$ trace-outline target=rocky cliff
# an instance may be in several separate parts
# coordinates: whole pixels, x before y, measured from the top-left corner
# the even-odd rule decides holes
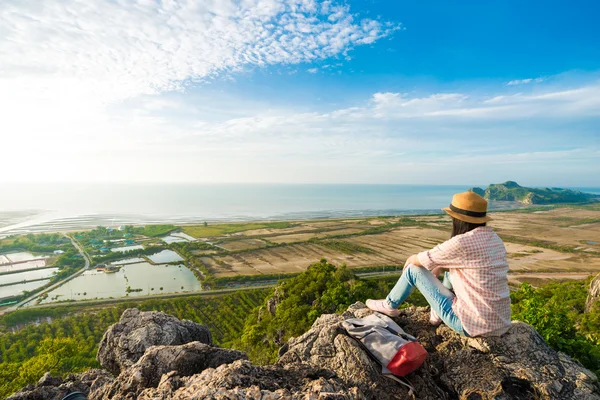
[[[98,359],[103,368],[61,378],[45,375],[37,384],[26,387],[8,399],[15,400],[56,400],[73,391],[82,391],[92,400],[109,399],[181,399],[404,399],[600,399],[600,386],[595,375],[564,354],[555,352],[531,326],[515,321],[508,332],[500,338],[468,338],[459,336],[444,325],[434,328],[428,324],[429,308],[408,308],[395,320],[408,331],[417,337],[430,353],[426,364],[406,378],[414,388],[414,396],[403,386],[382,376],[379,367],[354,340],[347,336],[340,323],[345,319],[364,316],[372,312],[361,303],[355,303],[342,315],[332,314],[322,315],[304,335],[289,340],[281,349],[278,361],[273,365],[257,366],[248,361],[243,352],[212,346],[210,334],[205,327],[188,321],[180,321],[161,312],[141,312],[135,309],[125,311],[120,321],[108,329],[100,345]]]

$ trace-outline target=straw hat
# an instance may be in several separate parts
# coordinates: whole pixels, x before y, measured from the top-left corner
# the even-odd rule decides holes
[[[476,193],[467,191],[467,192],[455,194],[449,207],[441,209],[454,218],[471,223],[484,223],[492,220],[493,219],[486,215],[488,202],[481,196]]]

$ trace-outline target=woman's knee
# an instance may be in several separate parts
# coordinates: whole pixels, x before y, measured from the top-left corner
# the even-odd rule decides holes
[[[431,272],[426,269],[427,268],[417,266],[413,264],[409,264],[405,269],[404,273],[405,273],[409,282],[414,283],[416,280],[417,276],[421,276],[428,273],[431,274]]]

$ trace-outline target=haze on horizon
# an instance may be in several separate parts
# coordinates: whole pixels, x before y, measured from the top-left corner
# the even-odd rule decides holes
[[[479,3],[359,1],[267,0],[160,0],[87,0],[43,1],[0,2],[0,145],[3,165],[0,183],[48,182],[269,182],[449,184],[501,182],[510,179],[531,186],[600,186],[600,29],[596,22],[600,4],[584,0],[575,7],[567,1]]]

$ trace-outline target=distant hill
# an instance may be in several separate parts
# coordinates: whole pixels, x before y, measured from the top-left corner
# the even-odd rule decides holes
[[[588,202],[598,198],[598,196],[593,194],[568,189],[558,188],[532,188],[524,187],[513,181],[508,181],[500,184],[490,184],[485,190],[478,187],[474,187],[468,190],[478,194],[489,200],[500,201],[515,201],[524,204],[546,204],[569,203],[577,203]]]

